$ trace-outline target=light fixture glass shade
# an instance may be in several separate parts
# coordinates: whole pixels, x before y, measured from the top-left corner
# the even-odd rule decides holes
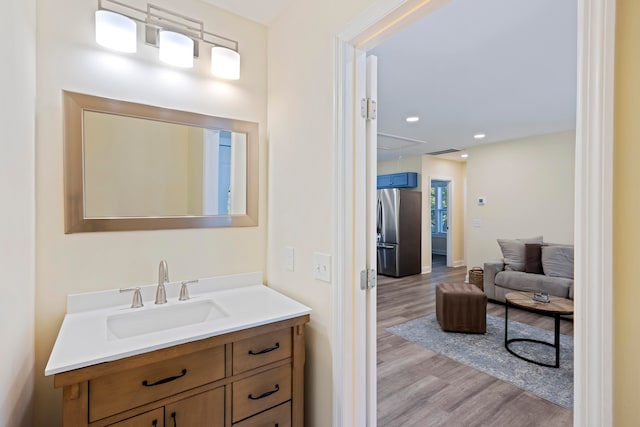
[[[188,68],[193,68],[194,48],[194,40],[185,35],[171,31],[161,30],[159,33],[159,58],[162,62],[179,67]]]
[[[106,10],[99,10],[95,12],[96,28],[96,42],[102,46],[119,51],[131,53],[136,52],[137,48],[136,24],[134,20],[126,16]]]
[[[240,77],[240,56],[238,52],[228,48],[219,46],[214,46],[211,51],[211,71],[214,76],[231,80],[238,80]]]

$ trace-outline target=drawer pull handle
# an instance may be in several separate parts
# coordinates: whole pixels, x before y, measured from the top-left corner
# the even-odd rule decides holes
[[[173,420],[174,427],[177,427],[177,417],[176,412],[173,412],[171,415],[171,416]]]
[[[152,426],[157,427],[158,422],[157,419],[154,419],[152,422]]]
[[[248,353],[250,355],[259,355],[271,352],[272,351],[279,349],[280,347],[279,343],[278,342],[272,347],[266,348],[262,350],[257,352],[253,352],[253,350],[249,350]]]
[[[174,376],[165,378],[157,381],[157,382],[149,384],[147,380],[142,381],[142,385],[146,387],[150,387],[167,383],[173,381],[182,377],[186,375],[187,373],[187,369],[183,369],[181,373],[181,374]]]
[[[264,393],[261,395],[257,397],[253,397],[253,395],[251,394],[249,394],[248,398],[252,400],[258,400],[269,396],[279,391],[279,386],[277,383],[275,386],[275,389]]]

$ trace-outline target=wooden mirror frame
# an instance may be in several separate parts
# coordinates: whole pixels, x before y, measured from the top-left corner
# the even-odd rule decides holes
[[[113,231],[148,230],[223,227],[245,227],[258,225],[259,185],[259,136],[257,123],[217,117],[123,101],[66,91],[63,91],[64,105],[64,189],[65,233]],[[228,130],[247,134],[246,214],[237,214],[189,216],[117,217],[85,218],[84,200],[83,111],[92,111],[218,130]]]

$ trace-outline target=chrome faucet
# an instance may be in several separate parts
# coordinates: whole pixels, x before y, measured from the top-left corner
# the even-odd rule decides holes
[[[156,293],[155,304],[162,304],[167,303],[165,288],[165,283],[168,282],[168,266],[166,260],[162,260],[159,265],[159,273],[158,284]]]

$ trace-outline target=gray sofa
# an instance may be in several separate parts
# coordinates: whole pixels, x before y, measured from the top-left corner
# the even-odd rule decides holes
[[[490,300],[504,302],[506,293],[514,291],[539,291],[546,292],[552,295],[573,299],[574,295],[573,262],[573,245],[537,244],[538,259],[534,261],[534,267],[531,267],[531,259],[525,257],[524,246],[536,246],[530,244],[527,238],[522,240],[498,241],[503,251],[504,259],[484,263],[484,274],[483,278],[484,290]],[[522,243],[522,249],[517,245]],[[523,254],[520,260],[520,250]],[[512,244],[510,248],[505,245]],[[531,254],[527,251],[527,256]]]

